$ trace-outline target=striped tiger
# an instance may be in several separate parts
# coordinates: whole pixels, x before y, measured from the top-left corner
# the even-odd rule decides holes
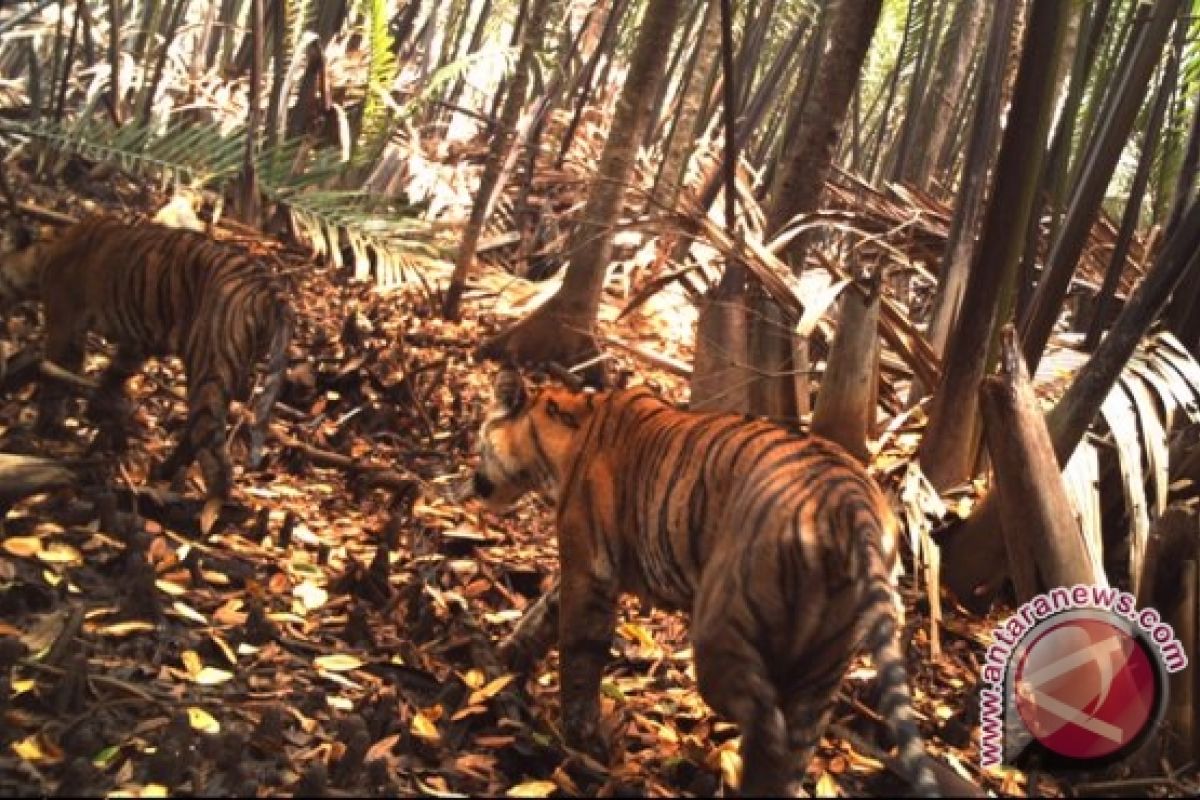
[[[129,222],[98,214],[69,227],[51,241],[27,244],[0,255],[0,310],[22,300],[41,300],[44,309],[46,358],[64,368],[78,373],[83,365],[87,333],[94,330],[117,347],[88,406],[88,415],[117,446],[124,445],[125,383],[151,357],[178,355],[186,368],[188,419],[179,443],[155,472],[156,479],[174,479],[195,460],[199,460],[210,499],[228,498],[232,471],[225,445],[228,410],[231,399],[248,400],[253,387],[253,366],[262,355],[269,359],[262,390],[254,404],[256,421],[251,431],[248,466],[258,468],[270,413],[283,382],[293,317],[285,296],[262,264],[235,247],[213,241],[202,233],[146,222]],[[58,386],[45,384],[39,395],[38,431],[53,434],[61,425],[66,397]]]
[[[493,402],[479,432],[479,461],[466,490],[496,511],[507,508],[526,492],[536,492],[556,507],[561,574],[558,585],[531,607],[500,651],[509,665],[524,672],[558,636],[560,655],[563,728],[568,744],[601,755],[598,692],[613,633],[619,592],[635,593],[656,606],[690,612],[698,689],[708,705],[740,726],[744,794],[775,796],[795,792],[830,716],[833,699],[852,659],[864,643],[874,659],[882,685],[881,702],[899,749],[898,761],[918,795],[936,795],[937,788],[914,717],[899,639],[903,610],[894,587],[897,524],[881,491],[858,462],[836,444],[816,437],[801,438],[772,423],[734,415],[680,411],[644,387],[593,394],[548,387],[530,393],[518,373],[505,368],[496,377]]]

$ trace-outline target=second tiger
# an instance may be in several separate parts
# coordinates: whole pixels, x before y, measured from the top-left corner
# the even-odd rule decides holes
[[[151,357],[178,355],[186,368],[188,419],[179,443],[155,472],[156,479],[174,479],[195,460],[199,461],[210,498],[225,498],[230,494],[232,470],[226,446],[228,408],[232,399],[248,400],[253,388],[254,363],[265,356],[268,362],[262,390],[254,402],[255,422],[250,436],[249,467],[259,466],[270,413],[283,382],[293,317],[284,294],[264,266],[242,250],[214,241],[204,234],[145,222],[132,223],[97,215],[74,225],[49,242],[25,244],[0,255],[0,310],[20,300],[41,299],[44,308],[46,358],[75,373],[83,366],[87,332],[94,331],[116,345],[116,352],[88,406],[88,415],[117,447],[124,443],[124,383]],[[60,387],[45,385],[40,394],[38,428],[50,433],[62,423],[65,398]]]

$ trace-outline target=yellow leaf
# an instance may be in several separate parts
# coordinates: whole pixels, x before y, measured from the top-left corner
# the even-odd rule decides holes
[[[421,739],[432,742],[436,742],[440,741],[440,734],[435,724],[422,712],[417,712],[412,721],[410,728],[413,735]]]
[[[164,798],[169,796],[169,788],[161,784],[151,783],[143,786],[138,795],[141,798]]]
[[[468,701],[468,705],[476,705],[485,703],[487,700],[493,697],[515,679],[514,675],[508,674],[500,677],[490,682],[485,686],[472,693]]]
[[[314,659],[314,665],[318,668],[333,672],[341,672],[353,670],[363,666],[363,662],[355,656],[344,654],[335,654],[331,655],[319,656]]]
[[[332,708],[343,711],[348,712],[352,711],[354,706],[352,701],[341,696],[329,696],[327,699],[327,704]]]
[[[147,621],[134,620],[110,624],[98,628],[97,632],[103,635],[117,637],[122,637],[141,632],[150,632],[155,630],[155,625]]]
[[[25,692],[30,691],[36,687],[36,681],[33,679],[18,679],[11,682],[12,695],[15,696]]]
[[[42,575],[43,579],[52,587],[57,587],[62,582],[62,578],[49,570],[43,570]]]
[[[657,643],[649,631],[642,626],[631,622],[625,622],[618,627],[617,632],[624,637],[639,644],[644,647],[652,649],[657,648]]]
[[[815,797],[839,797],[840,793],[837,785],[832,776],[829,772],[823,772],[819,778],[815,787]]]
[[[203,615],[186,604],[180,601],[175,601],[172,605],[173,609],[185,618],[198,624],[203,625],[207,625],[208,621]]]
[[[36,553],[37,557],[45,563],[64,564],[80,564],[83,560],[81,553],[75,548],[68,544],[56,542]]]
[[[190,725],[193,729],[204,733],[215,734],[220,732],[220,726],[219,722],[203,709],[196,707],[189,707],[187,711]]]
[[[463,677],[464,682],[472,689],[479,689],[486,681],[486,677],[481,670],[472,668]]]
[[[451,721],[458,721],[467,717],[487,712],[487,707],[480,705],[469,705],[460,709],[451,716]]]
[[[40,539],[35,537],[13,537],[4,540],[0,545],[11,555],[19,557],[30,557],[34,556],[42,550],[42,543]]]
[[[186,671],[189,676],[194,679],[199,673],[203,666],[199,656],[194,650],[186,650],[181,655],[181,660]]]
[[[546,780],[535,780],[523,782],[512,787],[507,791],[506,796],[511,797],[536,798],[543,798],[558,790],[557,786],[554,782]]]
[[[160,590],[169,595],[175,597],[181,596],[187,594],[187,589],[169,581],[163,579],[159,579],[154,582]]]
[[[29,761],[38,761],[43,760],[44,756],[38,743],[36,734],[11,744],[15,753],[24,760]]]
[[[195,682],[201,685],[217,685],[233,679],[233,674],[227,671],[211,667],[205,666],[192,678]]]
[[[735,751],[731,749],[724,749],[720,751],[720,769],[725,782],[729,786],[741,786],[741,778],[742,762],[739,754]]]

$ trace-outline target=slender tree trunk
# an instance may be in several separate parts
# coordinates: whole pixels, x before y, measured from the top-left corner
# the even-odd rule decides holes
[[[703,94],[704,86],[700,77],[708,75],[721,52],[721,27],[720,0],[706,0],[707,6],[696,44],[697,57],[688,83],[681,87],[681,102],[672,127],[670,136],[664,146],[664,154],[655,196],[662,209],[674,210],[682,186],[688,161],[696,143],[692,137],[684,134],[693,129],[704,100]]]
[[[920,103],[926,92],[927,72],[927,65],[931,62],[933,50],[937,47],[945,4],[939,0],[925,0],[924,16],[920,40],[917,47],[917,57],[909,83],[909,92],[902,119],[901,130],[896,142],[891,172],[892,180],[900,180],[907,169],[907,164],[917,130],[915,124],[917,120]],[[937,20],[931,17],[937,5]]]
[[[625,82],[597,172],[570,244],[571,257],[560,290],[530,316],[481,346],[480,356],[496,358],[509,357],[518,362],[555,362],[572,366],[599,353],[593,330],[611,254],[613,231],[620,217],[626,188],[632,175],[646,118],[670,51],[661,45],[672,38],[682,0],[648,0]],[[590,376],[603,382],[603,367],[589,371]]]
[[[110,80],[110,87],[111,103],[115,124],[120,125],[124,119],[122,98],[120,65],[121,59],[121,34],[122,28],[121,5],[120,0],[109,0],[110,34],[109,40]]]
[[[525,103],[529,80],[534,60],[541,46],[547,15],[552,4],[551,0],[533,0],[519,57],[501,115],[499,129],[495,133],[471,216],[463,233],[452,277],[443,308],[443,315],[447,320],[459,319],[461,298],[474,260],[477,246],[487,220],[503,183],[502,177],[516,139],[518,121]]]
[[[983,220],[982,234],[968,279],[954,336],[949,339],[940,386],[935,395],[928,426],[920,450],[921,467],[935,488],[943,489],[969,478],[974,462],[978,425],[978,391],[985,369],[988,349],[999,323],[1005,295],[1011,295],[1040,171],[1053,105],[1054,75],[1071,5],[1057,0],[1033,0],[1014,95],[997,162],[994,190]]]
[[[838,0],[826,13],[830,14],[824,52],[798,115],[797,134],[788,144],[772,187],[766,229],[774,236],[798,216],[818,209],[840,135],[881,10],[881,0]],[[749,389],[750,413],[781,419],[795,419],[806,400],[807,391],[802,380],[798,391],[796,376],[797,345],[792,334],[795,322],[764,292],[754,289],[748,293],[751,349],[749,358],[756,377]],[[808,237],[797,236],[784,255],[797,273],[801,270]]]
[[[562,167],[585,109],[594,92],[593,78],[600,59],[607,55],[611,61],[611,54],[623,16],[630,6],[630,0],[614,0],[599,41],[594,52],[585,66],[579,82],[579,92],[572,117],[564,133],[556,163],[556,168]]]
[[[264,140],[269,148],[277,145],[282,139],[282,132],[284,128],[282,111],[286,109],[287,99],[284,95],[288,65],[288,30],[285,0],[277,0],[273,4],[270,18],[272,58],[273,67],[271,88],[269,96]]]
[[[261,125],[261,91],[263,67],[264,25],[263,0],[251,0],[251,33],[252,37],[250,83],[246,137],[246,146],[241,179],[239,213],[241,220],[257,227],[261,221],[261,200],[255,163],[257,154],[259,133]]]
[[[926,190],[934,176],[934,167],[968,84],[967,80],[972,58],[977,48],[989,4],[977,2],[957,2],[926,94],[913,128],[921,137],[912,158],[906,160],[901,179]]]
[[[738,410],[747,404],[746,344],[748,337],[745,297],[746,272],[744,266],[736,261],[727,262],[720,282],[702,301],[697,322],[696,352],[689,397],[690,408],[712,410]],[[720,46],[724,84],[724,120],[725,151],[722,165],[726,228],[732,241],[737,241],[736,180],[738,153],[736,114],[737,80],[733,54],[733,13],[731,0],[720,0],[719,4],[709,1],[719,8]]]
[[[1127,140],[1171,27],[1176,18],[1181,0],[1162,0],[1154,6],[1150,21],[1138,39],[1127,69],[1121,76],[1111,104],[1103,115],[1103,124],[1088,155],[1061,230],[1051,249],[1028,314],[1022,324],[1022,345],[1031,371],[1035,371],[1049,337],[1071,279],[1112,175]]]
[[[652,106],[643,139],[647,142],[654,141],[661,125],[665,122],[663,111],[674,75],[684,61],[685,53],[691,53],[692,57],[687,60],[687,65],[677,91],[680,99],[684,94],[703,40],[695,38],[695,24],[706,15],[699,14],[712,4],[705,0],[695,0],[681,31],[677,45],[673,50],[673,54]],[[679,102],[673,102],[671,106],[677,106]]]
[[[985,209],[984,201],[988,187],[988,176],[996,154],[996,145],[1000,135],[1000,117],[1004,104],[1008,58],[1015,28],[1017,4],[1014,0],[999,0],[992,5],[991,27],[981,70],[980,95],[977,101],[964,163],[962,181],[940,271],[940,279],[934,301],[928,336],[932,347],[939,356],[944,356],[950,331],[955,328],[975,253],[975,237]],[[914,380],[909,402],[917,401],[929,389],[918,380]]]
[[[1118,284],[1124,269],[1130,244],[1137,227],[1156,149],[1171,96],[1175,88],[1179,62],[1182,56],[1187,24],[1181,24],[1176,27],[1175,45],[1164,68],[1163,73],[1144,133],[1138,164],[1129,192],[1113,252],[1100,290],[1084,344],[1085,350],[1093,350],[1098,343],[1102,332],[1109,320]]]

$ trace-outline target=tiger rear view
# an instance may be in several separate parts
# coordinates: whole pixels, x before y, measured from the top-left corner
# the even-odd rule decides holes
[[[561,575],[558,591],[545,594],[528,612],[504,648],[511,665],[524,668],[548,646],[547,625],[557,628],[560,653],[563,729],[570,744],[603,754],[598,734],[600,677],[610,648],[619,592],[632,592],[661,607],[689,612],[699,690],[709,705],[741,726],[744,794],[771,796],[794,793],[828,721],[833,699],[852,659],[865,643],[881,680],[882,713],[889,720],[906,776],[916,794],[936,795],[936,786],[912,712],[905,666],[898,639],[902,609],[893,585],[896,525],[882,492],[857,462],[836,444],[817,438],[798,438],[776,425],[729,415],[679,411],[643,388],[587,395],[549,387],[529,395],[517,373],[505,370],[496,379],[494,403],[480,431],[480,462],[472,478],[474,493],[492,508],[505,508],[527,491],[536,491],[556,506]]]
[[[188,419],[179,443],[154,473],[157,478],[174,479],[195,460],[199,461],[210,498],[223,499],[229,496],[232,471],[225,445],[228,409],[231,399],[248,400],[253,388],[253,364],[265,355],[268,372],[254,407],[256,420],[251,435],[249,466],[258,467],[270,413],[283,381],[292,324],[290,306],[264,266],[240,250],[214,241],[204,234],[145,222],[131,223],[96,215],[68,228],[52,241],[31,244],[0,256],[0,309],[20,300],[41,299],[44,308],[46,358],[77,374],[83,365],[87,332],[94,331],[116,345],[116,352],[88,406],[88,415],[118,447],[124,442],[124,383],[151,357],[178,355],[186,368]],[[65,398],[61,388],[46,383],[39,394],[38,429],[44,433],[54,432],[62,422]]]

